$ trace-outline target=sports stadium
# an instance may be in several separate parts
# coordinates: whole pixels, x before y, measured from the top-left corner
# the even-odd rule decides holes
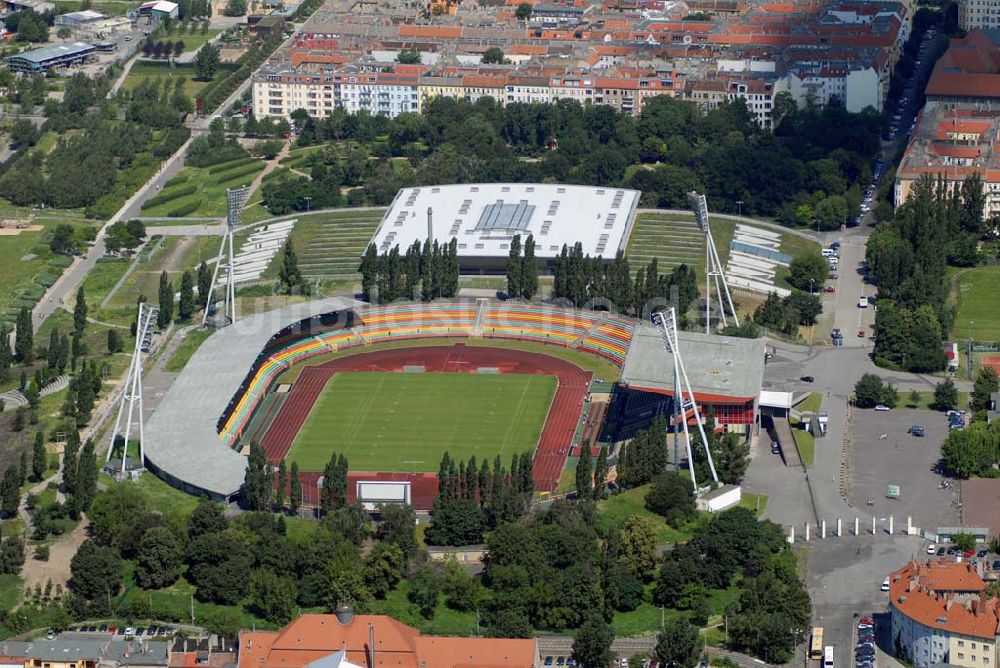
[[[249,442],[261,443],[270,463],[297,461],[306,505],[318,502],[322,468],[333,452],[346,454],[350,464],[348,496],[366,503],[407,502],[419,510],[429,509],[437,490],[436,471],[445,450],[455,459],[504,457],[532,450],[536,492],[555,492],[568,460],[584,441],[614,443],[661,412],[670,413],[673,394],[673,368],[655,328],[647,322],[601,312],[478,298],[474,300],[371,306],[345,299],[323,299],[250,316],[214,333],[200,347],[160,401],[145,427],[146,465],[166,481],[188,491],[220,500],[236,497],[243,482]],[[764,341],[679,332],[679,340],[696,400],[725,428],[746,431],[755,423],[764,357]]]

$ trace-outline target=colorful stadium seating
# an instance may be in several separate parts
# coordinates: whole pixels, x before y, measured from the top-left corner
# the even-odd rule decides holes
[[[443,303],[361,307],[355,310],[359,324],[352,328],[335,330],[301,340],[279,349],[259,363],[244,391],[222,427],[220,436],[232,444],[239,436],[266,390],[283,371],[316,355],[391,340],[474,336],[477,324],[477,305],[471,302],[453,303]],[[591,312],[528,304],[503,303],[488,305],[481,327],[482,338],[529,340],[574,348],[605,358],[621,368],[633,333],[633,323],[627,319],[598,312]]]

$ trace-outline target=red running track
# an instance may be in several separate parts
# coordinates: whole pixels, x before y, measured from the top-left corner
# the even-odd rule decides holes
[[[536,449],[533,464],[533,474],[537,491],[554,491],[566,462],[580,418],[592,374],[564,360],[544,354],[508,349],[457,344],[452,346],[435,346],[394,349],[356,354],[304,369],[262,441],[268,462],[277,463],[288,453],[298,432],[304,423],[328,379],[337,371],[367,371],[400,372],[406,367],[423,367],[428,372],[475,372],[480,368],[495,368],[501,373],[556,375],[557,388]]]

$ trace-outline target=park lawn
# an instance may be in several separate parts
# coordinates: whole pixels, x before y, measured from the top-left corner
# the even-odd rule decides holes
[[[684,542],[691,538],[693,530],[698,525],[698,519],[679,529],[669,526],[663,517],[652,512],[645,507],[645,495],[650,490],[650,485],[644,485],[616,494],[598,503],[597,528],[603,532],[633,516],[645,518],[652,522],[656,528],[658,542],[662,544]]]
[[[20,603],[23,593],[23,580],[17,574],[0,574],[0,608],[6,611],[14,608]]]
[[[345,453],[353,471],[437,471],[442,455],[447,451],[454,460],[464,460],[474,455],[491,458],[499,454],[504,460],[517,453],[534,451],[555,390],[556,382],[553,376],[512,374],[342,372],[333,375],[326,384],[295,440],[287,459],[298,462],[302,470],[322,470],[333,451]]]
[[[203,33],[202,29],[199,27],[192,31],[185,31],[182,33],[175,29],[171,34],[159,38],[174,43],[179,40],[184,43],[184,53],[195,51],[208,41],[214,38],[223,31],[220,29],[208,29],[208,31]]]
[[[814,392],[808,395],[804,400],[795,406],[796,410],[802,413],[817,413],[820,409],[822,402],[822,394]]]
[[[180,278],[185,270],[196,271],[201,261],[216,258],[219,242],[217,237],[205,236],[193,237],[189,242],[183,237],[170,236],[159,240],[151,239],[146,248],[140,254],[141,259],[137,267],[110,300],[108,305],[108,309],[128,309],[129,318],[134,318],[136,301],[142,295],[154,300],[158,294],[159,276],[165,269],[175,289],[179,290]]]
[[[178,372],[182,370],[186,364],[204,341],[214,332],[210,329],[203,329],[199,328],[188,332],[184,339],[167,362],[164,369],[169,372]]]
[[[104,300],[125,273],[133,261],[129,259],[101,259],[87,275],[83,284],[91,317],[101,321],[128,327],[135,321],[136,315],[135,304],[125,305],[112,305],[110,302],[106,308],[101,307]]]
[[[746,492],[742,492],[739,507],[745,508],[754,511],[758,517],[761,517],[766,510],[768,500],[768,496],[764,494],[758,494]]]
[[[262,161],[245,164],[236,164],[244,159],[240,157],[239,161],[233,161],[233,168],[228,170],[221,169],[219,165],[208,168],[184,167],[179,176],[187,178],[176,186],[164,190],[162,195],[168,195],[172,192],[178,192],[192,184],[198,186],[195,193],[184,195],[158,205],[143,210],[141,215],[150,217],[171,216],[173,212],[198,201],[198,207],[183,217],[225,216],[227,211],[226,190],[243,185],[250,185],[266,164]],[[216,170],[214,174],[209,173],[209,169]]]
[[[918,392],[919,398],[916,404],[911,403],[911,392],[905,392],[901,393],[899,402],[901,406],[918,410],[937,411],[931,407],[934,401],[934,391],[924,391]],[[964,410],[968,408],[969,402],[969,393],[960,391],[958,394],[958,404],[956,408],[959,410]]]
[[[815,455],[815,439],[812,433],[806,431],[800,427],[800,423],[792,419],[790,422],[794,439],[795,439],[801,460],[806,467],[811,467],[814,461]]]
[[[196,79],[196,75],[192,65],[176,65],[172,67],[162,66],[147,62],[139,61],[134,64],[126,78],[123,85],[126,90],[131,90],[137,87],[146,79],[153,80],[171,79],[171,82],[178,77],[184,77],[185,81],[183,88],[184,92],[193,100],[197,97],[200,92],[209,82]]]
[[[12,305],[24,289],[34,285],[33,278],[44,270],[51,255],[47,247],[41,248],[45,235],[44,231],[22,232],[15,236],[0,236],[0,281],[4,286],[4,290],[0,292],[0,313]]]
[[[477,629],[477,611],[460,612],[447,607],[442,596],[431,619],[427,619],[420,614],[416,606],[407,599],[410,588],[409,581],[403,580],[381,600],[374,600],[372,607],[372,613],[387,615],[403,623],[417,628],[423,633],[429,635],[471,636]]]
[[[957,285],[957,315],[954,321],[952,336],[956,339],[967,340],[971,321],[971,332],[975,342],[1000,342],[1000,310],[997,306],[995,287],[1000,281],[1000,266],[984,266],[965,270],[956,277]]]
[[[616,636],[623,637],[630,637],[654,635],[661,627],[661,623],[678,617],[686,617],[687,613],[674,609],[662,609],[652,603],[652,593],[655,586],[655,581],[646,585],[643,603],[633,611],[615,613],[612,623]],[[734,584],[726,589],[710,589],[708,598],[711,615],[716,616],[722,615],[727,606],[736,601],[739,597],[741,591],[738,585]]]

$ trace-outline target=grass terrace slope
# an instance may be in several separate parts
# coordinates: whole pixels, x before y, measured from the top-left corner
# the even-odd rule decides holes
[[[542,375],[447,373],[385,373],[346,372],[335,374],[329,379],[287,456],[305,470],[322,470],[332,451],[345,452],[353,470],[435,472],[445,451],[462,461],[472,455],[502,455],[505,461],[515,452],[534,451],[555,389],[555,377]]]

